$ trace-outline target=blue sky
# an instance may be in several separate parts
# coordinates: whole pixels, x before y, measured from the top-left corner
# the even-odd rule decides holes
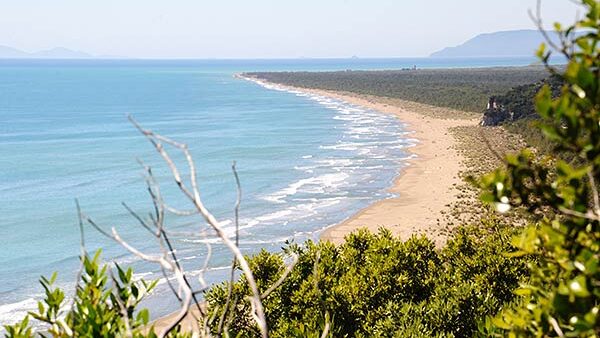
[[[438,49],[459,44],[479,33],[503,30],[534,28],[526,10],[536,7],[536,0],[295,0],[88,0],[0,0],[0,44],[31,51],[61,46],[100,55],[155,58],[271,58],[294,57],[379,57],[424,56]],[[552,21],[572,22],[576,15],[576,7],[570,0],[544,0],[541,5],[549,28]]]

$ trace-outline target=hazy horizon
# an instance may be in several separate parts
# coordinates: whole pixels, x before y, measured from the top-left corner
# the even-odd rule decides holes
[[[114,0],[92,3],[83,3],[72,0],[60,0],[44,3],[33,0],[5,3],[0,18],[0,31],[4,32],[0,45],[31,52],[61,47],[100,56],[153,59],[257,59],[346,58],[354,56],[366,58],[422,57],[445,47],[458,45],[479,34],[500,31],[535,28],[526,11],[536,7],[536,0],[508,0],[499,5],[473,0],[459,0],[451,3],[434,0],[435,5],[415,2],[406,3],[390,0],[380,0],[364,3],[354,0],[335,0],[325,3],[309,0],[299,3],[284,3],[273,0],[257,0],[247,4],[230,1],[204,3],[187,0],[167,4],[154,0],[149,1],[135,0],[124,3]],[[542,2],[542,13],[548,29],[554,21],[572,22],[576,15],[575,4],[565,0],[548,0]]]

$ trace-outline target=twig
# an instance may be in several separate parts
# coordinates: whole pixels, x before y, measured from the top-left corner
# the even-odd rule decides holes
[[[122,205],[133,217],[137,219],[140,224],[141,225],[152,234],[155,236],[156,236],[156,234],[154,230],[150,228],[142,218],[135,212],[124,202],[121,202]]]
[[[287,266],[281,277],[270,287],[261,295],[261,299],[265,299],[276,289],[285,281],[297,263],[299,259],[299,257],[296,253],[292,252],[291,251],[292,261]]]
[[[587,219],[593,221],[600,221],[600,216],[591,211],[584,213],[569,209],[562,207],[558,208],[562,213],[575,217]]]
[[[551,325],[556,333],[557,333],[559,337],[565,337],[564,334],[555,318],[551,317],[548,320]]]
[[[235,179],[236,185],[236,190],[237,192],[236,197],[236,201],[234,210],[235,226],[235,242],[236,246],[239,246],[239,210],[241,202],[242,196],[242,190],[240,181],[239,176],[236,169],[236,164],[235,160],[232,164],[232,171]]]
[[[322,333],[320,337],[322,338],[326,338],[329,334],[331,323],[330,325],[329,314],[330,313],[326,312],[326,319],[325,326]]]
[[[167,284],[172,292],[178,300],[181,303],[183,300],[175,289],[175,288],[172,284],[167,273],[165,269],[161,265],[161,271],[167,283]]]
[[[168,252],[171,256],[177,268],[184,271],[180,264],[163,224],[164,218],[164,207],[165,205],[160,191],[160,187],[153,174],[151,166],[147,166],[140,160],[137,161],[144,167],[146,174],[145,178],[147,185],[147,189],[152,199],[155,211],[156,218],[151,217],[157,230],[156,234],[149,229],[158,239],[161,250],[165,251],[163,240],[168,248]],[[200,314],[205,315],[199,304],[196,294],[192,291],[192,297]],[[181,302],[181,298],[180,294],[176,292],[169,279],[167,279],[169,286],[175,295]],[[183,277],[187,287],[191,289],[191,285],[184,273]],[[135,212],[132,213],[144,226],[145,224]]]
[[[112,292],[117,303],[120,309],[121,314],[125,319],[125,323],[126,335],[127,337],[131,337],[133,336],[130,325],[130,321],[128,313],[126,308],[121,299],[121,296],[113,286]],[[108,270],[112,281],[115,286],[119,285],[118,284],[114,275],[112,268]]]
[[[181,308],[173,321],[162,330],[158,337],[164,337],[179,324],[185,317],[189,311],[189,307],[192,297],[192,291],[185,279],[183,271],[177,267],[174,263],[168,260],[164,256],[156,257],[145,254],[138,250],[122,239],[114,227],[112,229],[112,238],[116,241],[123,247],[133,254],[147,261],[157,263],[166,269],[173,272],[184,295]]]
[[[587,173],[587,175],[589,180],[590,188],[592,192],[594,207],[594,213],[598,216],[600,216],[600,200],[597,188],[593,174],[591,170],[590,169]]]
[[[80,281],[83,273],[84,265],[84,261],[87,256],[87,252],[85,248],[85,239],[81,208],[79,202],[76,198],[75,201],[78,217],[78,221],[80,236],[80,255],[79,259],[80,259],[78,271],[76,275],[76,281],[74,293],[73,298],[71,304],[71,310],[74,310],[77,297],[77,293],[79,289]],[[76,315],[71,317],[75,320]],[[75,323],[72,324],[75,326]]]
[[[535,15],[531,10],[527,11],[531,19],[542,35],[547,44],[554,50],[560,53],[568,59],[570,59],[571,55],[568,51],[569,49],[568,43],[560,33],[562,32],[557,32],[561,43],[561,47],[557,45],[548,34],[548,32],[544,29],[542,20],[541,9],[541,0],[537,0],[536,9]],[[562,77],[562,75],[556,68],[551,66],[548,61],[551,55],[550,51],[547,56],[543,60],[544,64],[546,68],[551,74]]]
[[[239,246],[239,209],[241,201],[242,194],[240,181],[237,173],[235,160],[232,164],[232,170],[236,183],[237,192],[236,197],[236,201],[234,209],[235,235],[235,242],[236,246]],[[217,334],[221,335],[223,331],[223,325],[228,312],[231,299],[232,292],[235,275],[235,270],[236,260],[235,256],[234,256],[230,273],[230,280],[228,286],[228,290],[225,305],[222,313],[220,317],[217,330]]]
[[[163,158],[169,167],[177,185],[182,192],[188,197],[195,207],[205,220],[214,230],[224,243],[235,256],[246,278],[252,292],[250,302],[253,309],[252,315],[260,329],[262,338],[268,337],[268,329],[263,307],[260,298],[260,294],[253,275],[247,262],[240,250],[229,238],[215,217],[205,207],[200,197],[200,193],[197,185],[195,165],[187,145],[175,141],[142,128],[131,116],[128,117],[131,122],[151,143]],[[191,192],[188,188],[182,181],[180,172],[168,153],[163,146],[163,142],[180,150],[184,155],[187,161],[189,169],[189,177],[191,185]]]

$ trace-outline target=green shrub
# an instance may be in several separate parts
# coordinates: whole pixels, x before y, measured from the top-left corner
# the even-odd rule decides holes
[[[410,336],[437,336],[471,337],[477,330],[479,321],[487,315],[494,315],[514,298],[513,291],[526,274],[525,258],[508,258],[502,253],[512,250],[509,239],[516,231],[490,219],[480,227],[462,228],[440,252],[430,240],[424,237],[413,237],[404,242],[382,229],[377,235],[363,230],[349,235],[344,243],[337,247],[327,242],[308,242],[302,245],[290,244],[282,252],[294,252],[299,256],[298,262],[286,280],[265,299],[264,303],[273,337],[297,336],[298,332],[321,332],[328,316],[332,325],[331,333],[333,337]],[[255,275],[262,293],[280,277],[286,267],[280,255],[263,251],[259,255],[248,258],[252,267],[260,271]],[[250,309],[242,303],[233,305],[233,320],[227,323],[227,331],[233,335],[252,336],[256,334],[256,327],[249,317]],[[209,290],[207,299],[214,316],[221,317],[228,291],[228,282]],[[242,299],[250,293],[243,279],[234,284],[231,299]]]
[[[55,337],[124,337],[131,333],[132,337],[157,337],[149,326],[149,313],[147,309],[137,309],[140,302],[155,286],[157,282],[134,281],[132,269],[125,270],[115,264],[117,275],[113,276],[109,266],[100,264],[100,250],[92,258],[85,256],[82,263],[82,269],[72,304],[67,302],[64,291],[55,287],[56,273],[49,279],[42,277],[40,282],[45,292],[45,298],[38,303],[38,310],[30,313],[31,317],[48,325],[44,333]],[[19,323],[5,326],[6,332],[6,337],[15,338],[33,337],[35,332],[30,325],[29,315]],[[175,333],[171,337],[184,336]]]

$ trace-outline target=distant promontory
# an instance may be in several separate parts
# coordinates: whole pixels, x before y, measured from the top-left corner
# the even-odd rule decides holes
[[[453,47],[447,47],[439,51],[432,53],[429,57],[497,57],[520,56],[532,56],[534,51],[544,40],[542,33],[537,30],[512,30],[510,31],[503,31],[491,33],[480,34],[460,45]],[[550,31],[549,35],[554,35]]]

